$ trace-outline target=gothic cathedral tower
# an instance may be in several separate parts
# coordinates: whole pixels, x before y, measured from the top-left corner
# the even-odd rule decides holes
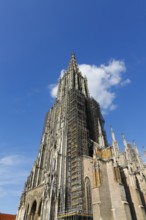
[[[120,153],[113,130],[111,129],[113,142],[112,147],[108,146],[106,136],[104,129],[104,120],[101,113],[99,104],[94,99],[90,97],[88,89],[87,80],[80,72],[73,52],[68,68],[63,76],[59,81],[58,92],[54,105],[47,114],[38,156],[34,164],[31,172],[28,178],[20,200],[20,204],[18,209],[17,220],[102,220],[114,220],[118,219],[127,220],[142,220],[146,219],[145,208],[146,210],[146,190],[145,167],[139,155],[137,148],[134,149],[128,145],[123,135],[124,144],[126,149],[124,153]],[[135,155],[135,160],[133,160],[131,155]]]

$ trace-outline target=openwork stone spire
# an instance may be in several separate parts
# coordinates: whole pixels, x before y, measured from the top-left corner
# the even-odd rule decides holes
[[[88,88],[87,83],[87,79],[83,77],[76,62],[75,54],[73,52],[72,54],[69,65],[63,77],[60,79],[58,89],[57,98],[58,100],[62,100],[67,94],[68,96],[68,92],[73,89],[80,91],[80,93],[81,93],[87,97],[89,96]]]
[[[77,73],[78,71],[79,73],[79,69],[77,64],[76,61],[75,53],[73,51],[72,53],[69,65],[67,71],[68,72],[69,72],[73,71]]]

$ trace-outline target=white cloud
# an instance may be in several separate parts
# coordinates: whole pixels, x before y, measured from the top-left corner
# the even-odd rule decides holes
[[[32,165],[32,158],[28,157],[30,156],[16,155],[9,155],[5,156],[5,155],[0,157],[0,197],[7,197],[8,195],[11,196],[11,197],[20,195],[20,193],[23,188],[25,182],[30,170],[30,168]]]
[[[18,155],[9,155],[11,156],[6,156],[0,159],[0,165],[11,166],[12,166],[16,165],[20,163],[20,159]]]
[[[130,79],[126,79],[125,81],[121,82],[121,86],[123,86],[123,87],[132,82],[131,81]]]
[[[60,78],[62,78],[65,72],[65,69],[62,69],[60,74]]]
[[[96,100],[100,103],[103,112],[105,113],[109,111],[113,110],[117,107],[114,103],[114,101],[116,97],[116,93],[113,89],[116,87],[121,87],[125,86],[131,82],[130,79],[123,80],[123,73],[126,72],[126,67],[124,62],[122,61],[113,59],[106,64],[101,64],[100,66],[85,64],[81,64],[80,63],[79,68],[83,76],[86,76],[88,80],[88,84],[90,95]],[[51,93],[51,97],[56,97],[58,87],[57,84],[55,84],[49,86]],[[64,72],[62,69],[61,73],[61,77],[63,76]]]
[[[51,84],[47,87],[50,89],[50,93],[52,98],[55,98],[57,94],[58,86],[57,84]]]
[[[116,94],[113,90],[113,88],[119,86],[123,86],[129,83],[131,81],[128,79],[123,81],[123,74],[126,70],[126,67],[124,62],[123,61],[115,60],[111,60],[107,65],[103,64],[99,66],[83,64],[79,65],[80,70],[84,76],[86,76],[88,80],[89,91],[91,96],[99,102],[104,113],[105,112],[112,110],[113,110],[117,107],[114,103],[115,97],[116,99]]]

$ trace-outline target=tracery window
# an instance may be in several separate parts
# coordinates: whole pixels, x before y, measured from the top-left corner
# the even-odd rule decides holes
[[[87,176],[85,179],[85,208],[87,212],[91,212],[92,210],[92,203],[91,188],[90,180]]]

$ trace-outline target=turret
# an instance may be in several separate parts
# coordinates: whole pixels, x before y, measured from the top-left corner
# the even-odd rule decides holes
[[[104,137],[101,125],[99,119],[98,120],[98,133],[99,137],[98,135],[98,141],[100,148],[105,148],[106,144],[105,143]]]
[[[141,159],[137,146],[135,142],[134,143],[134,148],[136,156],[136,160],[137,159],[140,170],[140,172],[143,168],[143,164],[141,160]]]
[[[131,164],[131,158],[129,150],[131,150],[129,148],[125,137],[123,133],[122,135],[123,142],[125,149],[125,154],[128,168],[130,173],[132,173]]]
[[[111,126],[111,130],[112,142],[113,152],[114,164],[116,165],[119,154],[119,149],[118,142],[117,142],[113,128]]]
[[[129,155],[127,142],[123,133],[122,132],[123,145],[124,143],[125,151],[125,155],[128,163],[129,161],[130,163],[130,159]]]

